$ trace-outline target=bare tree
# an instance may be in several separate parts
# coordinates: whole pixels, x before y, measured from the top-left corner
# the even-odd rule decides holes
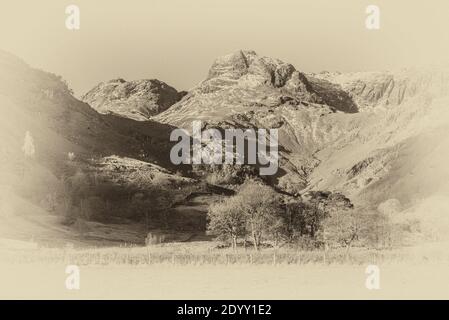
[[[209,225],[208,229],[218,234],[219,238],[226,240],[231,238],[233,250],[235,250],[237,246],[237,241],[239,237],[245,235],[245,218],[240,209],[237,199],[234,197],[226,201],[211,205],[208,212]]]
[[[276,241],[282,228],[281,209],[280,205],[281,203],[279,195],[271,188],[258,181],[249,178],[243,185],[239,193],[236,197],[242,214],[245,216],[247,232],[251,235],[255,249],[259,250],[262,239],[265,236],[273,239]]]
[[[34,158],[35,154],[35,151],[34,140],[29,131],[26,131],[25,137],[24,140],[24,144],[22,147],[22,151],[24,152],[25,158]]]

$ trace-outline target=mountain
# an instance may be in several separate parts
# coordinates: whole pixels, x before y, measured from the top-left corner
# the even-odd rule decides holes
[[[193,192],[205,190],[197,181],[174,172],[185,170],[170,163],[169,154],[172,144],[168,138],[174,127],[152,121],[138,121],[111,114],[105,115],[99,113],[85,103],[76,99],[67,85],[59,76],[33,68],[18,58],[0,50],[0,151],[0,237],[41,240],[56,246],[57,240],[81,242],[92,241],[98,244],[118,241],[143,244],[146,229],[142,223],[145,208],[170,207],[172,203],[180,202]],[[25,136],[35,152],[24,152]],[[157,219],[181,219],[177,217],[162,216]]]
[[[362,207],[375,209],[392,199],[400,203],[400,210],[414,211],[418,205],[437,193],[447,200],[449,172],[446,165],[449,124],[448,110],[449,70],[444,68],[424,69],[411,69],[388,72],[330,73],[307,74],[296,70],[292,65],[279,60],[260,56],[253,51],[238,51],[215,60],[211,67],[207,78],[192,89],[183,99],[152,119],[156,121],[181,127],[190,130],[192,121],[199,119],[206,123],[206,127],[278,128],[281,160],[281,168],[274,183],[286,191],[303,193],[309,190],[329,190],[342,192]],[[427,213],[419,212],[421,218]]]
[[[2,118],[2,144],[6,154],[13,154],[22,152],[17,146],[23,144],[23,138],[26,131],[30,131],[36,143],[39,147],[35,156],[49,165],[66,159],[69,152],[75,153],[78,157],[85,158],[96,156],[115,154],[121,156],[129,156],[158,163],[170,167],[171,163],[167,154],[171,148],[169,137],[174,127],[150,121],[137,121],[110,114],[104,115],[97,112],[86,103],[80,101],[74,97],[67,85],[60,77],[53,74],[32,68],[22,61],[12,55],[0,51],[0,97],[2,101],[1,107],[6,116]]]
[[[12,238],[34,237],[52,242],[55,237],[69,241],[93,241],[97,244],[119,241],[141,244],[148,228],[165,228],[170,224],[175,231],[198,235],[204,230],[207,205],[233,193],[224,185],[220,187],[202,183],[203,177],[192,174],[190,166],[179,167],[171,163],[169,156],[171,147],[170,134],[177,127],[191,130],[193,120],[203,120],[205,127],[228,128],[275,128],[279,129],[280,171],[268,182],[285,193],[305,195],[309,191],[325,190],[342,192],[361,209],[392,213],[397,219],[418,219],[435,234],[447,234],[449,223],[446,213],[449,208],[449,167],[446,163],[449,147],[449,70],[444,68],[399,70],[394,72],[339,73],[335,72],[303,73],[290,64],[277,59],[260,56],[253,51],[239,51],[217,59],[210,68],[207,78],[185,94],[165,87],[167,95],[155,93],[162,87],[160,82],[128,82],[117,80],[99,86],[86,95],[92,105],[74,98],[66,83],[56,75],[32,68],[13,55],[0,51],[0,151],[0,234]],[[153,116],[138,110],[136,106],[149,105],[156,101],[167,110]],[[26,156],[22,148],[27,135],[32,137],[36,153]],[[98,112],[95,103],[106,104],[118,99],[117,109]]]
[[[110,81],[101,83],[92,89],[82,97],[82,100],[100,113],[105,114],[109,113],[136,120],[142,121],[147,120],[152,116],[164,111],[182,98],[185,93],[177,90],[163,82],[155,79],[149,80],[126,81],[123,79],[115,79]]]
[[[182,127],[185,122],[190,122],[194,118],[203,114],[207,115],[209,123],[216,120],[220,121],[231,117],[235,114],[241,114],[249,110],[273,110],[278,107],[295,106],[299,105],[303,102],[319,105],[327,105],[344,112],[356,112],[357,108],[347,93],[338,86],[324,79],[316,78],[308,79],[306,75],[296,70],[292,65],[279,60],[260,56],[253,51],[240,51],[218,58],[210,68],[207,79],[192,89],[183,99],[161,114],[154,118],[158,121],[176,123]]]

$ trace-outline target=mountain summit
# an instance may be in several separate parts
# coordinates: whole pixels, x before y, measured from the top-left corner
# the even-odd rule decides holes
[[[104,82],[99,84],[83,96],[82,100],[100,113],[105,114],[111,113],[132,119],[142,121],[165,110],[178,101],[183,97],[184,93],[178,91],[164,82],[155,79],[147,80],[126,81],[120,78]]]

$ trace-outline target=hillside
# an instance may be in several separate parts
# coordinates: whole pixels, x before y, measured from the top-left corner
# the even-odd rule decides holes
[[[0,171],[0,185],[2,204],[0,215],[3,236],[28,240],[32,238],[44,240],[57,236],[61,239],[107,241],[143,242],[145,231],[142,225],[143,212],[130,207],[155,198],[160,205],[153,204],[153,209],[171,205],[164,200],[178,202],[195,190],[201,190],[194,180],[173,174],[175,170],[185,170],[171,164],[169,157],[170,144],[169,137],[173,127],[149,121],[137,121],[113,115],[102,115],[85,103],[74,98],[65,82],[56,75],[32,68],[24,62],[10,54],[0,51],[0,109],[3,115],[0,119],[1,152]],[[35,152],[27,156],[23,153],[24,140],[27,131],[31,137]],[[90,232],[95,232],[93,236],[87,236]]]

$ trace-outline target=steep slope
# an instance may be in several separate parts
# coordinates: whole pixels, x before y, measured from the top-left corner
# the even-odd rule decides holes
[[[120,211],[138,196],[141,201],[163,194],[172,189],[173,202],[191,193],[190,185],[196,190],[195,181],[174,174],[170,169],[183,169],[173,166],[169,160],[170,143],[169,136],[174,127],[149,121],[142,122],[111,115],[101,115],[88,105],[74,98],[64,81],[56,75],[31,68],[24,62],[10,54],[0,51],[0,146],[0,195],[2,202],[0,217],[2,224],[0,237],[33,237],[40,240],[52,238],[85,240],[80,234],[79,226],[84,225],[83,229],[89,229],[91,214],[98,205],[103,206],[104,215],[100,217],[106,231],[102,236],[92,236],[92,239],[108,239],[113,223],[118,234],[125,234],[119,230],[131,230],[123,241],[143,240],[142,228],[136,225],[141,217],[132,214],[132,210]],[[23,149],[26,132],[31,136],[34,152],[24,153]],[[3,234],[7,230],[17,230],[14,234]],[[124,197],[116,197],[117,193]]]
[[[324,188],[328,187],[337,188],[366,202],[375,205],[391,198],[397,198],[406,206],[410,205],[443,189],[448,177],[445,161],[447,157],[447,136],[449,128],[447,108],[449,101],[447,97],[432,98],[421,96],[410,100],[394,109],[378,113],[362,115],[354,121],[347,131],[347,137],[335,141],[332,145],[322,148],[316,155],[321,161],[320,165],[310,177],[311,186],[315,188]]]
[[[92,89],[82,97],[82,100],[100,113],[105,114],[111,113],[132,119],[142,121],[147,120],[152,116],[164,111],[172,105],[180,100],[185,93],[180,92],[163,82],[155,79],[149,80],[126,81],[122,79],[115,79],[110,81],[101,83]]]
[[[20,148],[23,144],[23,139],[27,130],[31,132],[37,146],[36,157],[41,161],[51,165],[59,161],[67,159],[68,152],[74,152],[78,157],[86,158],[111,154],[136,157],[143,160],[156,161],[163,166],[170,167],[169,154],[170,146],[169,136],[174,127],[157,123],[151,121],[139,122],[112,115],[101,115],[86,104],[73,97],[66,84],[56,75],[31,68],[19,59],[11,55],[0,51],[0,88],[2,115],[2,146],[5,150],[4,155],[13,154],[21,156]]]
[[[378,203],[384,201],[387,196],[396,197],[406,204],[410,204],[418,197],[422,197],[436,191],[431,185],[436,186],[445,178],[446,166],[438,166],[430,170],[425,169],[430,164],[420,159],[430,157],[441,160],[447,155],[439,146],[446,144],[446,132],[449,121],[447,110],[449,87],[449,70],[444,68],[422,70],[402,70],[395,73],[387,72],[326,75],[326,79],[339,83],[357,102],[363,112],[348,118],[345,127],[346,134],[320,149],[316,155],[322,163],[311,176],[312,185],[319,188],[326,185],[345,190],[349,194],[358,195],[370,203]],[[414,170],[420,172],[415,179],[411,179]],[[432,154],[435,148],[441,151],[437,154]]]

